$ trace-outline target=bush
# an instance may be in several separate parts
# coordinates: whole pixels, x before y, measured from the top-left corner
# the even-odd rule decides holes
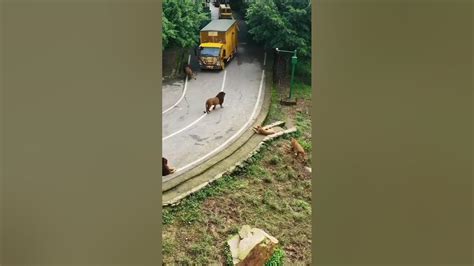
[[[283,265],[283,260],[285,255],[283,250],[281,248],[277,248],[279,249],[276,249],[272,256],[269,260],[265,265],[266,266],[278,266]]]
[[[306,84],[311,84],[311,78],[312,74],[311,69],[311,62],[308,60],[302,60],[297,63],[295,71],[295,78]]]

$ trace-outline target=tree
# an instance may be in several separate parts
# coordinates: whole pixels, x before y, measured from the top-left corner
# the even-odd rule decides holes
[[[277,48],[289,50],[298,49],[298,56],[305,57],[311,57],[311,0],[274,0],[260,1],[256,0],[249,5],[246,15],[246,21],[249,27],[249,33],[255,41],[261,43],[267,48]]]
[[[163,48],[173,47],[189,48],[195,46],[199,40],[199,31],[203,23],[210,20],[210,16],[209,13],[204,12],[200,1],[186,0],[165,0],[163,3],[162,22],[163,26],[162,34]]]
[[[164,14],[164,12],[162,12],[162,46],[163,50],[168,47],[168,46],[170,39],[175,39],[176,37],[176,32],[175,25],[170,22],[166,17]]]

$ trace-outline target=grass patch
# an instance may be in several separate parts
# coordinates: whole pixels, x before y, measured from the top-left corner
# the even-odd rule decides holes
[[[289,176],[288,175],[287,173],[276,173],[275,179],[280,182],[287,181]]]
[[[273,165],[278,165],[282,163],[282,161],[281,157],[277,156],[278,155],[273,155],[269,161],[270,164]]]
[[[284,251],[280,248],[279,248],[275,250],[272,256],[269,260],[265,265],[266,266],[278,266],[283,265],[283,262],[285,255]]]
[[[266,176],[263,178],[263,182],[268,183],[272,183],[273,182],[273,178],[270,176]]]
[[[300,139],[299,142],[306,152],[311,152],[312,148],[312,145],[311,140],[304,139]]]
[[[213,247],[214,245],[212,237],[208,235],[204,234],[202,238],[200,240],[195,242],[191,244],[190,249],[190,254],[196,258],[195,262],[199,263],[200,264],[206,264],[210,262],[212,262],[212,258],[208,257],[213,254]]]
[[[308,213],[306,214],[311,214],[311,205],[307,202],[303,200],[299,199],[295,199],[292,203],[293,210],[299,212]]]
[[[173,242],[170,241],[166,239],[164,239],[162,246],[162,251],[163,255],[172,255],[173,252],[175,247]]]
[[[252,164],[248,166],[247,171],[247,175],[250,175],[251,178],[263,179],[264,177],[268,176],[268,173],[266,169],[262,166],[258,164]]]
[[[279,198],[273,191],[269,190],[268,190],[264,192],[263,200],[262,200],[264,204],[272,210],[275,210],[280,212],[284,210],[281,205],[282,203],[282,202]]]
[[[286,115],[281,107],[280,100],[280,95],[275,86],[272,86],[271,95],[271,102],[267,118],[265,119],[264,124],[269,124],[276,121],[285,121],[286,119]]]
[[[183,224],[190,224],[202,221],[201,204],[207,198],[220,195],[233,188],[236,189],[247,186],[244,180],[239,180],[232,176],[223,176],[222,178],[215,181],[212,185],[193,194],[184,201],[178,205],[173,207],[164,207],[162,213],[163,221],[163,225],[172,224],[177,221]]]
[[[311,131],[311,121],[308,117],[308,116],[300,112],[297,112],[296,115],[296,123],[298,130],[298,131],[303,132],[310,133]]]
[[[228,265],[233,265],[233,259],[230,249],[231,248],[227,245],[224,246],[224,252],[223,250],[225,260],[225,264]]]
[[[294,83],[293,84],[293,90],[292,94],[297,98],[306,100],[310,100],[311,99],[312,91],[311,83],[307,83],[300,81],[302,80],[295,79]]]

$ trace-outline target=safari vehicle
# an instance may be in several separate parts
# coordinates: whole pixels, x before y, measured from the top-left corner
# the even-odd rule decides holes
[[[198,52],[196,53],[201,69],[224,69],[225,63],[230,61],[234,57],[237,52],[238,38],[237,39],[238,30],[237,21],[233,19],[216,19],[218,20],[213,20],[200,31],[200,44],[198,48]]]
[[[221,4],[229,4],[230,0],[213,0],[213,2],[212,2],[214,6],[214,7],[218,8],[220,5]]]
[[[219,19],[234,19],[232,15],[232,11],[229,4],[221,4],[219,7]]]

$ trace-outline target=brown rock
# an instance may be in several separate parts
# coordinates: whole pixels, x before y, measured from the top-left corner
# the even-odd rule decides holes
[[[234,265],[243,266],[255,266],[264,265],[270,258],[273,253],[275,248],[278,243],[277,239],[271,236],[261,229],[256,228],[252,228],[248,225],[244,225],[239,232],[239,234],[235,235],[227,241],[233,258]]]

